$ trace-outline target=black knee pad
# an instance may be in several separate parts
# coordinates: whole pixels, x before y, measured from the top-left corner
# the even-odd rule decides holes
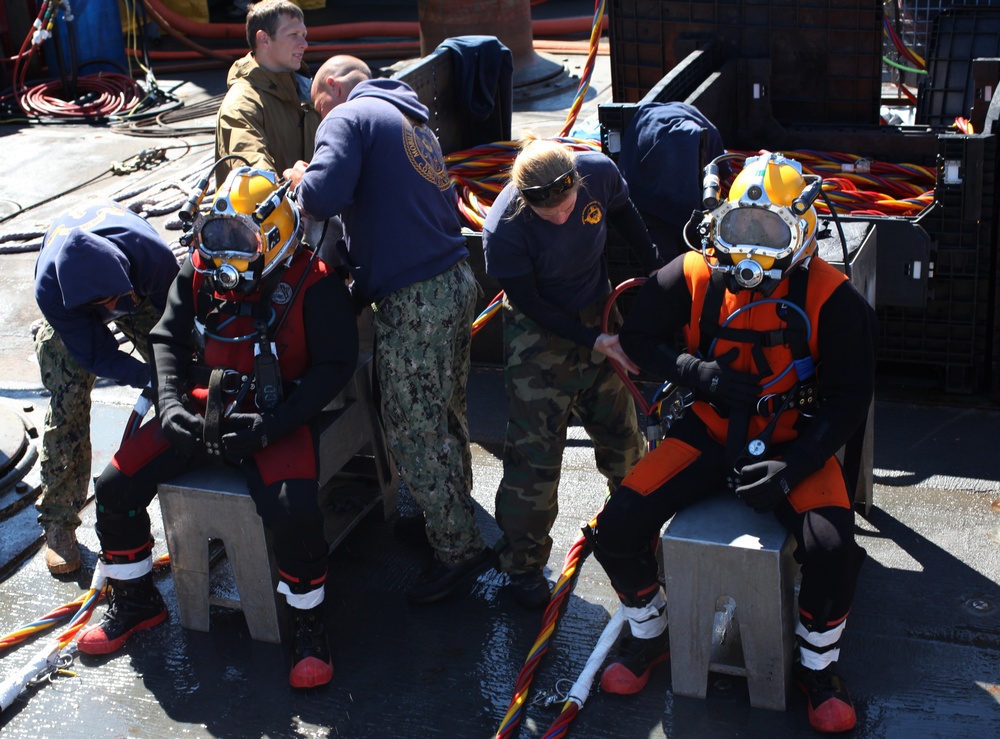
[[[147,541],[151,542],[150,535],[150,522],[148,511],[144,508],[121,510],[97,504],[97,518],[95,528],[102,547],[106,549],[129,551],[136,550],[144,546]]]
[[[641,607],[649,603],[658,591],[659,581],[657,577],[658,565],[656,557],[656,540],[649,542],[644,546],[627,550],[618,550],[610,549],[603,544],[598,531],[587,525],[583,531],[596,559],[602,565],[619,597],[626,606]]]

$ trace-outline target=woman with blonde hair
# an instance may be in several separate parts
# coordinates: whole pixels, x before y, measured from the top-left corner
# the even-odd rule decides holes
[[[496,498],[496,518],[503,535],[497,547],[501,569],[509,574],[517,602],[528,608],[545,608],[551,594],[543,572],[552,548],[550,532],[558,510],[557,493],[568,425],[572,416],[577,417],[594,443],[596,463],[613,491],[644,452],[644,439],[638,428],[634,401],[607,359],[611,358],[633,373],[639,371],[621,349],[616,335],[602,331],[601,319],[611,288],[604,251],[609,219],[631,247],[647,275],[663,264],[614,162],[599,152],[575,152],[559,141],[527,135],[511,169],[510,182],[498,196],[486,220],[483,235],[487,273],[497,279],[505,294],[502,308],[508,419],[503,458],[504,474]],[[621,317],[613,310],[610,322],[617,327]]]

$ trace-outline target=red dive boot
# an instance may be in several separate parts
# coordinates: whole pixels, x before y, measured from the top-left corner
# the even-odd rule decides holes
[[[321,605],[307,610],[291,608],[291,636],[292,664],[289,681],[292,688],[311,688],[327,684],[332,680],[333,668],[322,615],[323,609]]]
[[[108,579],[109,587],[107,597],[109,605],[100,623],[80,632],[77,643],[80,652],[93,655],[109,654],[120,649],[133,634],[157,625],[167,618],[168,613],[161,596],[152,579],[152,573],[147,573],[139,578],[131,580]]]
[[[795,667],[795,677],[798,685],[808,698],[808,716],[811,726],[819,732],[830,733],[848,731],[856,726],[856,714],[850,697],[842,680],[833,670],[832,664],[821,670],[811,670],[796,662]]]
[[[606,692],[627,695],[640,692],[648,683],[652,669],[656,665],[670,658],[668,629],[658,636],[648,639],[640,639],[630,635],[622,638],[619,650],[619,659],[605,668],[601,678],[601,689]]]

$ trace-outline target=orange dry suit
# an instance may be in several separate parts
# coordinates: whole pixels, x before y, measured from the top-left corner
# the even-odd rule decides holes
[[[645,605],[658,587],[654,548],[663,524],[681,508],[710,495],[725,494],[747,459],[748,441],[765,438],[764,459],[795,459],[799,479],[773,512],[797,538],[796,558],[804,565],[800,605],[825,623],[847,615],[864,552],[853,539],[852,493],[835,454],[863,430],[874,389],[875,335],[874,310],[840,272],[818,257],[793,271],[768,298],[750,290],[728,291],[722,273],[713,273],[700,253],[690,252],[667,265],[638,291],[620,333],[622,349],[648,374],[679,383],[678,345],[685,353],[713,359],[738,346],[739,352],[729,369],[760,377],[761,393],[753,407],[728,408],[696,392],[693,405],[668,431],[666,437],[635,466],[598,516],[589,536],[596,555],[626,605]],[[816,537],[810,526],[813,518],[826,519],[825,536]]]

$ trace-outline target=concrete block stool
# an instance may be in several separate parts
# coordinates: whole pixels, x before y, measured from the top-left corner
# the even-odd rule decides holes
[[[751,706],[785,711],[795,649],[794,626],[796,621],[795,582],[798,567],[792,556],[796,541],[771,514],[757,514],[733,495],[722,494],[697,503],[678,512],[669,523],[661,539],[670,634],[672,681],[675,694],[701,698],[706,697],[709,671],[747,677]]]
[[[252,639],[280,644],[279,614],[275,596],[277,575],[263,523],[248,492],[244,477],[236,471],[219,465],[187,473],[160,485],[158,491],[182,627],[208,632],[210,604],[242,609]],[[222,540],[231,565],[239,599],[222,601],[210,597],[209,539]]]
[[[221,464],[183,474],[159,485],[158,494],[178,602],[181,626],[200,631],[209,631],[209,606],[214,605],[242,609],[252,639],[280,644],[281,640],[276,568],[262,519],[258,515],[242,474]],[[387,449],[372,395],[371,353],[362,355],[352,382],[320,415],[319,463],[320,502],[323,507],[328,484],[349,461],[362,454],[373,457],[379,492],[352,500],[348,511],[324,511],[324,533],[332,550],[356,524],[381,501],[386,518],[395,510],[398,491],[398,476]],[[212,598],[210,591],[209,539],[221,540],[233,572],[238,598]]]

